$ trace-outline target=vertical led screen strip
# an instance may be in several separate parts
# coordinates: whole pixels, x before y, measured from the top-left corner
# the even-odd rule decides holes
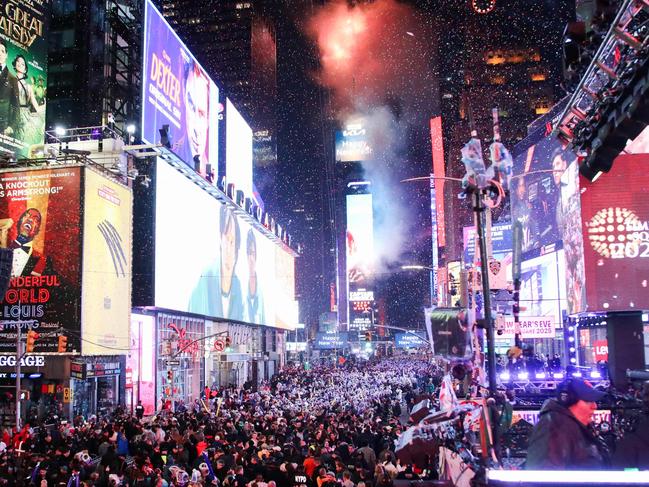
[[[59,334],[64,334],[68,339],[66,352],[80,352],[80,329],[81,199],[80,174],[82,169],[78,167],[45,170],[5,172],[0,174],[0,247],[15,249],[11,283],[1,307],[4,325],[0,335],[0,352],[15,352],[15,327],[19,322],[24,333],[29,325],[41,335],[35,342],[35,352],[57,352]]]
[[[18,158],[28,157],[31,146],[42,144],[44,139],[48,54],[48,26],[51,13],[51,0],[28,2],[21,0],[0,0],[0,65],[3,69],[0,73],[0,150],[4,152],[15,153]]]
[[[278,306],[289,301],[295,308],[294,297],[293,260],[282,269],[276,262],[277,245],[236,214],[231,207],[224,205],[165,162],[160,160],[157,165],[156,184],[155,304],[160,307],[214,317],[292,329],[296,323],[287,323],[286,312],[279,313]]]
[[[207,164],[211,165],[212,172],[217,176],[218,158],[218,119],[223,107],[219,103],[219,91],[217,87],[152,3],[147,0],[145,8],[142,110],[142,139],[150,143],[157,143],[162,140],[159,131],[165,125],[169,126],[168,135],[172,150],[190,167],[197,168],[196,161],[200,173],[206,176]]]
[[[83,355],[113,355],[129,348],[129,329],[131,296],[132,208],[132,194],[128,188],[87,168],[85,174],[82,291],[82,325],[83,335],[89,340],[82,344]]]
[[[226,176],[228,184],[233,182],[236,189],[243,191],[246,197],[252,197],[253,193],[252,186],[253,166],[252,162],[253,152],[253,135],[252,130],[243,117],[236,109],[228,98],[226,104]]]
[[[593,183],[581,178],[582,190],[581,196],[587,301],[589,310],[626,310],[636,308],[649,308],[649,199],[646,192],[649,187],[649,176],[646,169],[649,156],[644,154],[618,156],[610,173],[605,173]]]
[[[362,331],[370,328],[372,324],[371,320],[374,297],[369,282],[374,251],[373,232],[373,217],[372,194],[351,194],[346,197],[347,218],[346,241],[346,254],[349,312],[349,330]]]

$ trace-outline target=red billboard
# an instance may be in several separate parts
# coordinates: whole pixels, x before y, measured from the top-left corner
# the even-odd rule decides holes
[[[81,202],[80,167],[4,172],[0,174],[0,247],[15,249],[10,285],[1,307],[2,329],[0,333],[0,352],[15,352],[15,324],[20,323],[23,334],[29,326],[38,333],[39,337],[35,342],[34,352],[58,352],[58,336],[62,334],[67,337],[66,352],[80,352],[80,310]]]
[[[624,310],[649,307],[649,198],[646,191],[649,186],[649,154],[635,154],[618,156],[609,174],[605,173],[593,183],[581,178],[581,196],[586,284],[586,297],[589,310]]]

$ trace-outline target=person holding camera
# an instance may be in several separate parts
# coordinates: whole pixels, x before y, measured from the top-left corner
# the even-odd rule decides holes
[[[594,412],[597,404],[606,394],[595,389],[587,382],[577,377],[563,381],[557,388],[557,398],[547,399],[540,412],[540,417],[531,434],[528,449],[526,469],[531,470],[590,470],[606,468],[608,456],[603,444],[599,441],[591,427]]]

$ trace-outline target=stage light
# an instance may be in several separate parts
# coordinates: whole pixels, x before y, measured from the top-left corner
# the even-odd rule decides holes
[[[573,372],[572,375],[572,377],[578,377],[576,378],[582,377],[582,373],[580,372]],[[572,359],[571,360],[572,362]]]
[[[509,381],[510,379],[510,374],[506,372],[504,372],[499,375],[499,376],[502,381]]]
[[[558,379],[562,379],[564,378],[564,374],[559,372],[553,374],[553,378]]]
[[[126,128],[127,133],[131,134],[131,135],[135,133],[136,129],[136,128],[135,124],[131,124],[133,123],[129,124],[128,124]]]
[[[574,340],[574,337],[570,336],[569,338],[569,342],[574,342],[575,338]]]
[[[574,330],[574,326],[569,326],[568,330],[569,332],[573,332]]]
[[[56,126],[54,130],[56,135],[60,137],[65,135],[66,134],[66,130],[64,127],[60,126]]]
[[[546,374],[544,373],[536,373],[535,376],[536,379],[544,379],[546,378]]]
[[[570,349],[569,349],[571,353],[574,353],[576,351],[575,347],[570,347]]]
[[[570,359],[570,363],[575,364],[577,361],[575,357],[571,357]]]
[[[518,373],[518,379],[521,380],[527,380],[529,378],[529,374],[526,372],[520,372],[522,373]]]
[[[598,379],[602,377],[601,373],[597,371],[591,371],[590,376],[592,378],[596,378]]]

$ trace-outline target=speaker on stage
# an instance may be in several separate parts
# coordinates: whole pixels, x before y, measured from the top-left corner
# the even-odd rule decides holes
[[[622,312],[609,312],[606,317],[607,325],[608,355],[609,373],[610,379],[615,387],[619,390],[625,390],[627,382],[626,373],[627,369],[638,370],[645,368],[642,311],[624,311]]]
[[[0,248],[0,302],[4,300],[5,294],[9,286],[11,276],[13,261],[13,249],[4,248]]]

